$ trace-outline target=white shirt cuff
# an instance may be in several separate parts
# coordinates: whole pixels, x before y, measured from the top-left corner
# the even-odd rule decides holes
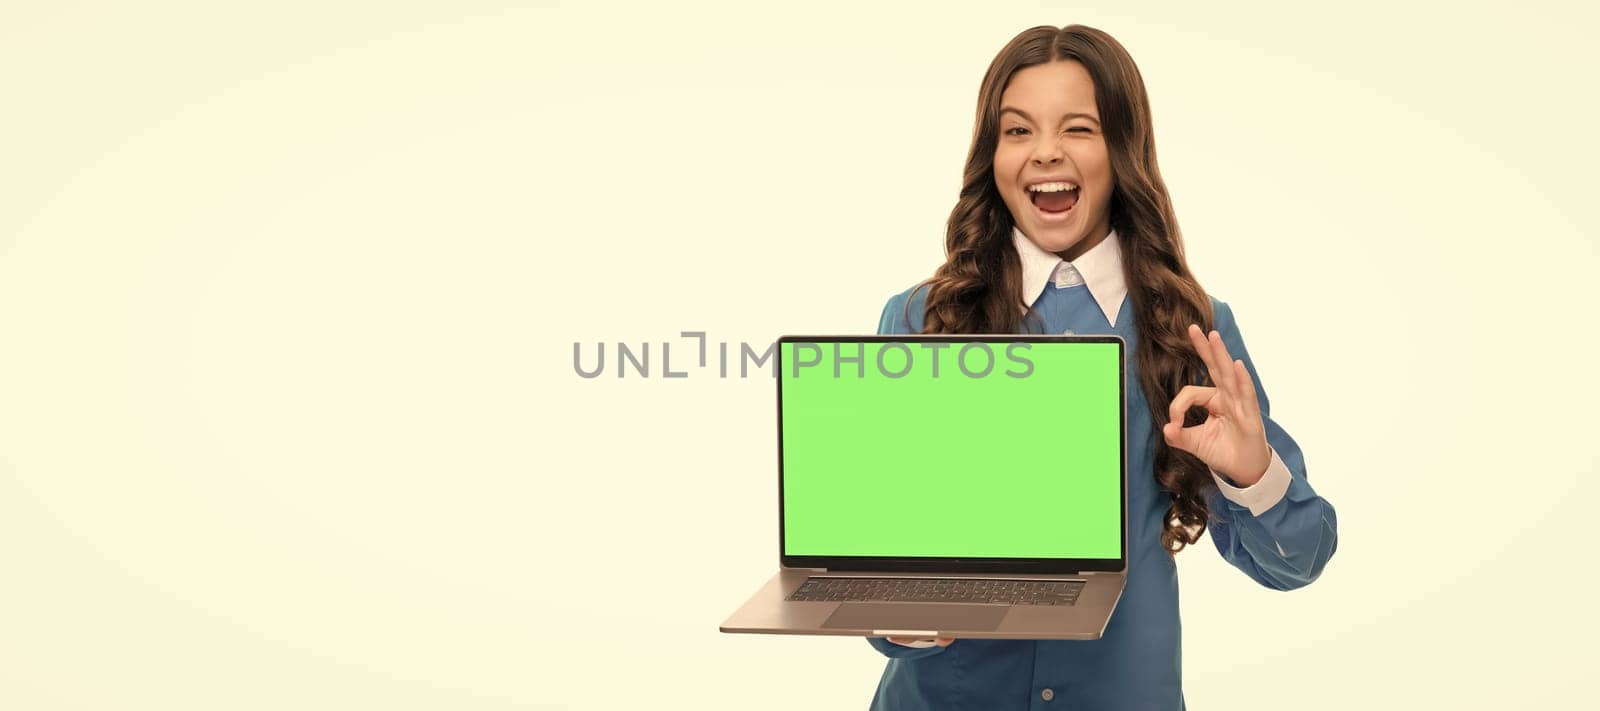
[[[1249,509],[1252,515],[1259,516],[1271,508],[1283,498],[1292,479],[1291,474],[1275,450],[1269,447],[1270,458],[1268,467],[1261,479],[1251,486],[1241,488],[1231,485],[1220,475],[1213,470],[1211,472],[1221,494],[1226,498]]]

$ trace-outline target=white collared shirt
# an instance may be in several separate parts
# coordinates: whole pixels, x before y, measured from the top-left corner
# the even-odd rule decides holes
[[[1022,265],[1022,301],[1030,305],[1035,303],[1048,283],[1052,281],[1061,288],[1085,284],[1109,322],[1115,328],[1121,305],[1127,293],[1118,235],[1113,229],[1101,242],[1070,262],[1038,246],[1018,228],[1013,227],[1013,240]],[[1291,481],[1291,474],[1276,452],[1269,447],[1269,465],[1263,477],[1253,485],[1241,488],[1231,485],[1213,470],[1212,475],[1221,494],[1226,498],[1248,508],[1253,515],[1259,515],[1272,507],[1284,496]]]
[[[1013,239],[1022,264],[1022,298],[1025,303],[1033,304],[1041,294],[1046,284],[1053,280],[1059,288],[1087,284],[1091,294],[1106,316],[1108,323],[1114,327],[1127,290],[1123,271],[1119,239],[1114,229],[1098,244],[1071,262],[1041,248],[1014,226]]]

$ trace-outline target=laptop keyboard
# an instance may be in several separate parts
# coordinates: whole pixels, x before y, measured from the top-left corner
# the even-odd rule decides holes
[[[1051,581],[994,579],[859,578],[810,577],[786,600],[793,601],[857,601],[970,603],[1020,605],[1073,605],[1086,582],[1069,580]]]

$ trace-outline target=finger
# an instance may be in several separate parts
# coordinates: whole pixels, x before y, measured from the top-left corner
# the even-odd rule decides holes
[[[1210,345],[1204,331],[1196,324],[1191,324],[1188,329],[1188,334],[1191,344],[1204,363],[1211,380],[1214,384],[1221,384],[1218,375],[1218,366],[1212,357]]]
[[[1221,387],[1230,391],[1234,390],[1233,373],[1231,365],[1232,359],[1218,331],[1212,330],[1209,335],[1209,341],[1213,362],[1218,365],[1217,371],[1223,377],[1217,384]]]
[[[1183,388],[1174,399],[1169,411],[1169,422],[1162,427],[1162,435],[1168,445],[1192,453],[1197,449],[1203,432],[1216,425],[1222,406],[1222,392],[1216,387],[1190,385]],[[1196,405],[1203,406],[1212,416],[1204,423],[1191,427],[1183,427],[1184,416],[1188,409]]]
[[[1213,420],[1199,425],[1185,428],[1181,426],[1181,422],[1169,422],[1162,427],[1162,435],[1168,446],[1195,454],[1199,444],[1201,431],[1212,425]]]
[[[1186,414],[1191,407],[1198,406],[1205,407],[1208,412],[1215,414],[1220,414],[1219,402],[1215,402],[1219,389],[1215,387],[1192,385],[1186,385],[1174,397],[1169,407],[1169,421],[1178,424],[1181,428]]]
[[[1236,373],[1235,378],[1247,411],[1259,420],[1261,416],[1255,385],[1242,359],[1235,359],[1234,364]]]
[[[904,646],[916,648],[924,648],[933,646],[937,643],[936,640],[924,638],[898,637],[891,636],[886,638],[892,643]]]
[[[954,638],[946,638],[942,637],[935,640],[935,641],[938,646],[944,647],[948,647],[954,640]]]

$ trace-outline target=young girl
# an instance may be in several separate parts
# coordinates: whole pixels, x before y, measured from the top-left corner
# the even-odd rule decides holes
[[[1126,589],[1100,640],[1084,641],[868,638],[889,659],[873,700],[872,709],[1182,709],[1180,627],[1175,555],[1208,530],[1221,556],[1260,584],[1283,591],[1315,581],[1337,547],[1335,511],[1309,484],[1300,447],[1269,415],[1269,404],[1229,306],[1204,292],[1188,268],[1173,208],[1157,166],[1150,109],[1141,76],[1125,48],[1103,31],[1076,25],[1032,28],[1014,38],[991,63],[980,88],[976,126],[959,198],[948,221],[945,262],[931,278],[890,298],[882,313],[879,333],[1067,333],[1120,335],[1128,351],[1128,565]],[[1240,675],[1249,675],[1249,659],[1240,659]],[[1039,393],[1044,408],[1058,393]],[[1045,440],[1021,445],[1051,447]]]

